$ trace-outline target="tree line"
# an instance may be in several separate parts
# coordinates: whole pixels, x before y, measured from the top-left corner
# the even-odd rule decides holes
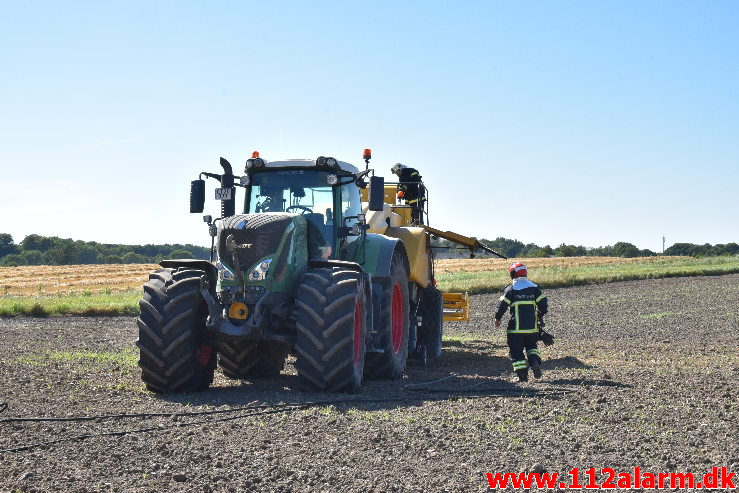
[[[210,249],[190,244],[136,245],[105,244],[31,234],[16,245],[11,234],[0,233],[0,266],[103,264],[121,264],[156,263],[163,259],[178,258],[210,259]],[[562,244],[555,248],[499,237],[493,240],[479,239],[482,244],[510,258],[533,257],[553,257],[602,256],[627,257],[653,256],[658,254],[648,249],[640,249],[628,242],[619,242],[611,246],[589,247]],[[671,256],[710,256],[739,255],[739,244],[733,243],[712,245],[708,244],[676,243],[665,250],[664,254]],[[443,239],[433,241],[433,246],[444,249],[438,252],[440,257],[456,257],[468,255],[469,251],[463,247]],[[483,252],[477,252],[481,256],[488,255]]]
[[[553,249],[550,245],[541,246],[531,243],[525,244],[520,241],[499,237],[493,240],[483,238],[478,240],[489,248],[510,258],[553,257],[605,256],[616,257],[633,257],[654,256],[658,254],[648,249],[640,249],[629,242],[618,242],[611,246],[590,247],[562,244]],[[688,243],[677,243],[664,250],[664,255],[673,256],[691,256],[695,257],[708,256],[739,255],[739,244],[733,243],[712,245],[708,244],[700,245]],[[447,249],[448,256],[463,256],[469,253],[467,249],[446,240],[441,239],[434,241],[434,246]],[[489,255],[483,252],[477,252],[476,255]]]
[[[105,244],[31,234],[26,237],[17,245],[10,234],[0,232],[0,266],[46,265],[109,264],[125,264],[156,263],[163,259],[178,258],[210,259],[210,249],[190,244],[136,245]]]

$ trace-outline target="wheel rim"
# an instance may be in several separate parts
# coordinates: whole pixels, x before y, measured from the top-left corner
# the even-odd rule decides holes
[[[359,366],[361,355],[362,333],[362,312],[361,307],[358,300],[355,305],[354,324],[353,359],[353,363],[355,368]]]
[[[199,347],[198,364],[202,367],[206,367],[209,365],[213,352],[212,346],[204,344]]]
[[[392,339],[393,350],[396,354],[400,352],[403,336],[403,300],[401,288],[399,283],[395,283],[393,287],[392,298],[392,312],[391,316]]]

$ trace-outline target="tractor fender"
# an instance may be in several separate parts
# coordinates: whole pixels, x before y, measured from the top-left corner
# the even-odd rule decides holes
[[[386,278],[390,276],[390,269],[393,253],[397,250],[401,251],[406,263],[406,268],[408,268],[407,252],[403,243],[400,239],[372,233],[366,234],[366,260],[363,266],[365,270],[371,274],[373,278]]]
[[[308,267],[320,267],[327,268],[338,267],[364,273],[364,270],[361,265],[355,262],[335,260],[313,259],[308,259]]]
[[[189,259],[169,259],[160,261],[159,265],[164,268],[171,268],[173,269],[183,267],[204,271],[206,275],[210,285],[209,287],[211,292],[215,292],[217,280],[217,268],[210,262],[205,260]]]

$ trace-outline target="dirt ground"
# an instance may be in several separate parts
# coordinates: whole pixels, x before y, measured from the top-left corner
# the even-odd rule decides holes
[[[442,359],[425,368],[411,361],[404,379],[394,382],[368,382],[356,396],[301,392],[290,359],[286,373],[276,379],[247,382],[228,380],[218,371],[213,387],[207,392],[166,396],[147,393],[140,382],[133,343],[137,331],[133,318],[98,318],[0,319],[0,401],[8,404],[0,419],[0,493],[42,491],[208,492],[213,491],[486,491],[486,473],[544,470],[563,474],[575,467],[631,471],[634,465],[651,472],[708,472],[712,466],[726,466],[739,473],[739,444],[737,440],[739,369],[739,275],[637,281],[547,291],[551,308],[547,328],[558,337],[555,346],[542,349],[546,369],[542,381],[514,384],[502,329],[495,330],[491,321],[498,295],[472,296],[473,317],[469,322],[447,324]],[[135,413],[145,416],[65,421],[3,421],[20,417],[72,417]],[[305,407],[255,407],[336,399],[336,404]],[[65,440],[24,450],[7,451],[52,440]],[[201,411],[225,411],[219,414],[181,415]],[[93,434],[87,439],[65,439]]]

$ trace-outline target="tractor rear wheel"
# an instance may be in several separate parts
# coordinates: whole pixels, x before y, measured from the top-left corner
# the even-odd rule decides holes
[[[140,315],[137,321],[140,336],[136,344],[140,350],[139,365],[142,371],[142,379],[149,390],[160,393],[197,391],[206,389],[212,383],[216,361],[216,352],[206,338],[206,327],[207,307],[200,293],[200,277],[204,275],[203,271],[187,268],[160,269],[150,275],[149,280],[143,287],[144,293],[140,303]]]
[[[364,369],[366,326],[366,298],[362,273],[342,268],[310,268],[302,277],[297,294],[294,314],[297,328],[296,347],[296,369],[301,380],[307,388],[332,392],[355,392],[361,385]]]
[[[429,359],[433,359],[437,358],[441,355],[443,328],[443,298],[442,293],[435,287],[431,285],[421,291],[421,298],[420,313],[422,317],[422,328],[419,338],[420,344],[426,347]]]
[[[390,278],[382,283],[381,309],[380,320],[375,322],[378,324],[383,352],[379,353],[373,352],[367,354],[366,367],[367,379],[400,379],[405,369],[408,353],[409,326],[410,322],[409,313],[409,300],[408,275],[405,261],[401,253],[396,251],[391,259]]]
[[[232,340],[219,342],[218,346],[219,360],[222,371],[226,377],[234,379],[263,378],[270,378],[278,376],[283,369],[289,348],[286,345],[272,341],[259,341],[252,339],[245,340]]]

